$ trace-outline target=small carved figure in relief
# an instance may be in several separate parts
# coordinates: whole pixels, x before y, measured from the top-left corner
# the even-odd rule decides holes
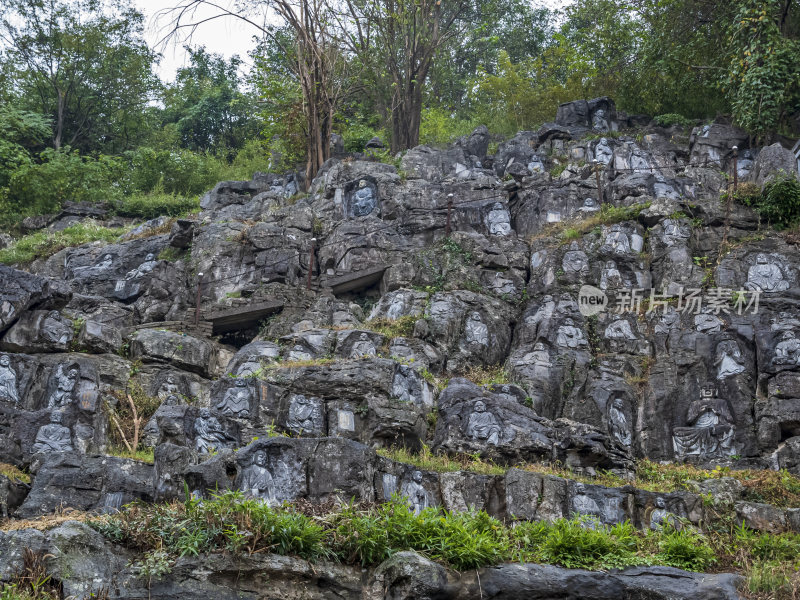
[[[608,423],[610,432],[613,436],[622,446],[629,447],[632,441],[632,436],[628,421],[624,411],[624,406],[622,398],[616,397],[612,401],[608,411]]]
[[[277,504],[275,485],[273,477],[266,467],[266,452],[263,450],[258,450],[253,454],[252,463],[242,471],[241,483],[239,488],[246,496],[259,499],[271,506]]]
[[[687,414],[688,427],[675,427],[673,434],[673,444],[677,458],[696,456],[703,458],[717,456],[730,456],[736,452],[733,446],[734,438],[734,419],[731,413],[726,400],[717,397],[715,388],[703,388],[700,398],[690,404]]]
[[[418,515],[429,506],[428,495],[422,484],[423,476],[420,471],[414,471],[411,480],[403,485],[402,491],[402,495],[408,499],[409,505],[413,510],[415,515]]]
[[[223,399],[214,408],[222,414],[229,415],[240,418],[247,418],[250,414],[250,405],[252,397],[252,389],[248,385],[246,379],[238,378],[233,388],[227,389]]]
[[[585,337],[583,331],[574,326],[572,319],[567,318],[564,322],[558,329],[556,343],[560,346],[576,349],[583,346],[588,346],[588,342]]]
[[[675,516],[671,513],[667,511],[664,499],[661,497],[657,497],[655,501],[655,508],[651,514],[649,526],[651,530],[660,530],[665,524],[670,525],[675,525]]]
[[[350,353],[350,358],[356,359],[366,357],[372,357],[376,356],[376,349],[374,344],[369,338],[368,333],[361,333],[358,341],[353,346]]]
[[[57,367],[56,378],[57,387],[50,397],[46,408],[51,409],[68,405],[71,401],[74,388],[79,378],[79,373],[77,369],[73,368],[64,373],[62,364]]]
[[[766,254],[761,253],[757,255],[756,263],[749,268],[746,287],[751,290],[769,293],[788,289],[790,284],[786,281],[780,268],[777,264],[770,262]]]
[[[42,452],[49,453],[56,453],[71,452],[73,449],[70,429],[62,424],[62,413],[54,410],[51,414],[51,424],[42,426],[37,433],[32,449],[34,453]]]
[[[194,427],[196,435],[195,448],[200,454],[208,454],[226,446],[229,442],[230,438],[224,431],[218,419],[210,414],[209,409],[203,409],[200,414],[195,420]]]
[[[355,217],[365,216],[371,213],[374,209],[376,205],[376,200],[372,188],[367,184],[366,180],[360,180],[356,191],[353,195],[352,204],[352,212]]]
[[[15,371],[11,365],[9,356],[4,354],[0,358],[0,398],[3,398],[14,403],[14,406],[17,407],[19,403],[19,397],[17,388]]]
[[[485,441],[490,445],[498,445],[502,434],[501,428],[496,418],[491,412],[487,411],[484,402],[478,400],[474,402],[473,411],[470,415],[466,432],[467,436],[475,440]]]

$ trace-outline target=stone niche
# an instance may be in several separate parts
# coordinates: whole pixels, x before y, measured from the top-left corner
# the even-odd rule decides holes
[[[369,216],[374,216],[380,218],[381,214],[380,199],[377,184],[373,177],[366,176],[348,182],[344,185],[343,192],[344,201],[343,210],[346,218],[351,219]]]

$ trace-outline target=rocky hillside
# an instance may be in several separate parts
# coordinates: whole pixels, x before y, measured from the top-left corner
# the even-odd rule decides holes
[[[595,568],[643,564],[610,574],[510,562],[463,573],[409,552],[385,561],[316,561],[296,550],[239,556],[228,547],[181,556],[165,541],[164,572],[131,568],[148,546],[130,530],[109,533],[114,516],[95,522],[86,514],[115,513],[134,500],[213,506],[222,491],[235,490],[268,506],[301,502],[304,507],[354,500],[370,510],[397,495],[415,515],[435,506],[453,513],[481,509],[514,535],[511,524],[583,517],[579,531],[606,532],[627,520],[642,545],[665,530],[701,536],[719,519],[800,546],[800,471],[800,257],[794,237],[771,229],[751,208],[724,198],[736,162],[738,184],[756,190],[782,172],[797,175],[795,158],[779,145],[749,149],[747,135],[726,124],[667,129],[617,111],[611,99],[603,98],[559,106],[557,121],[496,144],[483,126],[445,150],[417,146],[391,164],[373,161],[369,152],[330,159],[303,195],[292,177],[257,173],[252,181],[221,182],[203,197],[199,215],[134,224],[119,239],[69,247],[26,264],[0,267],[0,491],[0,516],[9,517],[0,539],[0,579],[8,581],[30,566],[34,553],[49,555],[41,567],[67,596],[86,597],[101,590],[115,598],[736,598],[743,582],[736,575],[699,576],[672,568],[691,564],[666,560],[584,564]],[[97,205],[75,205],[29,226],[58,231],[92,217],[103,227],[128,226]],[[744,566],[718,548],[716,558],[697,566],[744,573]],[[531,553],[528,559],[574,567],[566,560]],[[68,509],[94,527],[53,517]],[[476,567],[512,559],[511,554],[479,561]]]

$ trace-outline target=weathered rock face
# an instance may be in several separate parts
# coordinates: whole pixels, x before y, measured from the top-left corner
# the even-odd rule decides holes
[[[302,194],[298,175],[256,174],[251,182],[222,182],[203,197],[198,218],[145,222],[119,242],[68,248],[23,270],[0,266],[0,460],[31,471],[31,489],[0,479],[0,512],[28,517],[68,506],[89,510],[113,509],[122,501],[182,498],[185,485],[202,496],[216,489],[237,489],[272,503],[296,498],[386,500],[396,491],[414,498],[415,506],[478,507],[504,519],[556,519],[578,513],[648,529],[655,514],[669,513],[699,524],[704,514],[700,493],[729,495],[740,521],[763,530],[800,527],[797,513],[753,504],[734,488],[658,495],[631,488],[603,488],[514,468],[504,476],[426,472],[376,455],[375,449],[397,446],[451,454],[474,453],[510,467],[522,462],[555,462],[588,476],[603,468],[626,476],[640,458],[720,466],[800,470],[800,255],[790,239],[762,227],[750,208],[718,202],[737,146],[739,179],[762,184],[781,170],[796,176],[795,165],[780,147],[748,148],[745,133],[720,122],[690,131],[644,126],[645,120],[617,112],[612,99],[602,98],[563,104],[554,122],[504,141],[491,156],[488,130],[481,126],[449,148],[416,147],[401,156],[401,169],[372,160],[369,153],[330,159]],[[594,575],[521,567],[518,576],[503,568],[481,574],[482,583],[512,580],[495,597],[522,597],[536,587],[556,597],[571,585],[587,597],[633,597],[649,585],[652,597],[669,597],[679,584],[696,597],[729,597],[691,577],[655,570],[615,574],[593,592]],[[475,585],[410,556],[374,572],[399,597],[470,597]],[[154,399],[140,430],[145,446],[155,446],[155,466],[104,456],[118,436],[110,433],[129,393]],[[187,559],[174,586],[201,577],[196,598],[211,590],[225,597],[235,566],[218,563],[219,578],[195,575],[208,565]],[[362,593],[362,574],[330,568],[335,584],[311,578],[312,597],[355,597]],[[242,568],[257,583],[256,571],[285,568],[301,581],[308,571],[301,563],[264,556]],[[96,215],[91,206],[73,206],[30,226],[57,226]],[[159,593],[168,598],[177,589],[165,581]],[[41,547],[47,541],[31,534],[28,541]],[[403,579],[413,564],[421,575]]]
[[[733,600],[739,598],[736,588],[740,579],[730,575],[700,575],[665,567],[633,568],[609,574],[530,564],[495,567],[461,574],[453,573],[413,552],[400,552],[374,569],[363,569],[326,562],[309,563],[296,558],[262,553],[238,559],[225,555],[216,555],[180,558],[167,577],[142,577],[131,564],[132,553],[104,541],[101,535],[82,523],[70,521],[45,533],[30,529],[0,533],[0,579],[22,569],[24,548],[47,556],[46,569],[52,580],[61,583],[65,596],[85,598],[113,588],[113,598],[127,599],[142,598],[164,599],[179,597],[199,600],[209,598],[280,598],[292,600],[456,600],[479,597],[519,599],[580,597],[595,600],[611,600],[622,597],[645,597],[657,600]]]
[[[771,180],[779,176],[793,176],[797,177],[797,162],[791,151],[782,147],[778,142],[762,149],[759,153],[752,167],[752,173],[749,174],[755,184],[762,187]]]

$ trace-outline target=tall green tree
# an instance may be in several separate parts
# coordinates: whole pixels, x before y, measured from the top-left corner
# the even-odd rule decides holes
[[[13,173],[22,167],[31,164],[33,160],[33,154],[50,135],[50,124],[48,120],[37,113],[33,113],[19,109],[7,103],[0,107],[0,191],[7,186]]]
[[[470,0],[364,0],[358,2],[347,0],[344,4],[348,18],[339,20],[341,41],[353,55],[357,56],[361,64],[372,66],[378,85],[384,96],[381,100],[389,115],[392,152],[418,145],[425,86],[437,55],[448,42],[461,36],[475,20],[478,7]]]
[[[733,21],[729,27],[730,45],[729,65],[724,83],[736,122],[749,131],[758,139],[764,140],[787,123],[790,116],[800,114],[800,42],[798,38],[798,9],[792,11],[793,3],[789,0],[742,0]]]
[[[461,35],[450,39],[440,50],[431,69],[426,101],[429,106],[438,106],[461,114],[473,112],[481,107],[469,105],[470,93],[470,83],[478,72],[494,75],[504,68],[500,58],[501,51],[509,63],[516,64],[538,57],[553,41],[553,13],[546,8],[535,6],[527,0],[483,0],[475,13],[477,18]]]
[[[220,55],[208,53],[203,46],[195,49],[186,47],[191,64],[178,70],[174,84],[167,85],[164,95],[164,107],[163,116],[165,123],[174,123],[180,138],[181,146],[196,151],[209,151],[219,154],[233,154],[242,147],[247,140],[257,137],[259,132],[259,122],[254,95],[246,92],[241,88],[239,71],[242,64],[241,58],[235,56],[226,60]]]
[[[791,116],[800,113],[800,45],[800,8],[795,0],[732,0],[724,3],[707,0],[579,0],[565,11],[566,21],[561,29],[566,41],[596,65],[595,86],[601,91],[615,97],[621,107],[629,111],[656,114],[670,112],[696,118],[712,118],[721,113],[730,113],[735,122],[757,137],[765,139],[788,125]]]
[[[157,82],[151,70],[156,57],[142,39],[142,14],[124,3],[116,3],[112,14],[97,0],[5,0],[0,11],[0,39],[4,44],[3,60],[6,65],[5,71],[21,107],[43,114],[53,121],[52,144],[55,150],[67,145],[86,151],[117,151],[132,146],[145,131],[144,109]]]

